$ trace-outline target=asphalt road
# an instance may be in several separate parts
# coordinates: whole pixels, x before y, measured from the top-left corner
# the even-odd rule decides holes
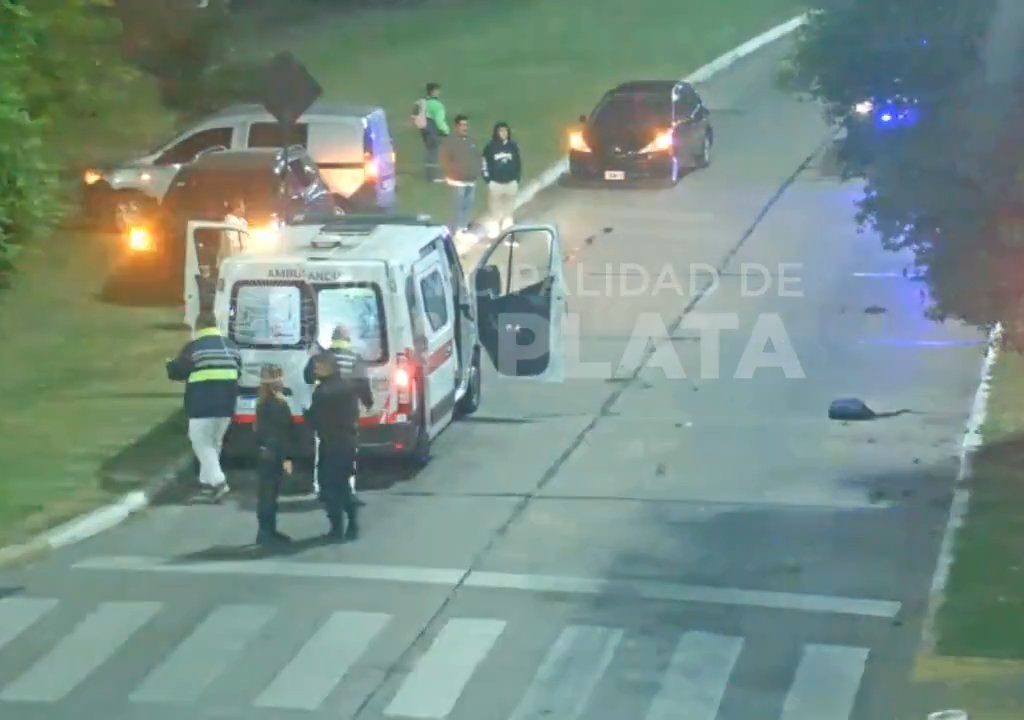
[[[985,348],[978,332],[923,320],[921,285],[901,275],[906,259],[883,253],[874,237],[857,234],[852,219],[857,186],[836,184],[818,153],[829,133],[815,109],[775,90],[772,77],[786,47],[779,45],[753,56],[701,88],[715,118],[717,145],[712,166],[663,191],[554,189],[537,200],[521,218],[557,223],[563,235],[573,317],[565,338],[576,359],[565,384],[541,386],[486,378],[482,411],[443,433],[429,468],[410,479],[381,468],[369,475],[361,541],[338,548],[317,543],[326,521],[309,499],[291,498],[282,509],[281,529],[302,540],[291,554],[263,557],[248,547],[255,533],[251,496],[243,492],[221,506],[165,506],[33,566],[0,575],[0,717],[22,720],[148,720],[386,718],[617,720],[872,720],[892,717],[915,648],[956,470],[955,458]],[[880,412],[913,411],[868,423],[845,425],[825,418],[833,397],[860,396]],[[761,295],[759,271],[743,286],[744,264],[767,267],[774,285]],[[703,272],[691,293],[690,268],[698,264],[722,269],[716,288]],[[733,322],[716,344],[699,328]]]

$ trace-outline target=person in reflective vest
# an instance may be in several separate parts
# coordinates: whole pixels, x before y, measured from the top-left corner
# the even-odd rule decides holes
[[[373,406],[373,398],[364,359],[352,348],[349,330],[344,325],[337,325],[333,331],[331,345],[328,350],[334,358],[340,377],[355,385],[356,393],[368,410]],[[314,346],[313,355],[308,362],[304,370],[304,379],[307,384],[314,384],[317,380],[315,367],[318,355],[322,352],[319,347]],[[356,495],[356,482],[358,450],[356,446],[353,457],[353,467],[349,482],[353,500],[356,505],[364,504]],[[315,492],[320,495],[319,469],[315,469],[314,474]]]
[[[204,312],[198,315],[194,339],[185,345],[176,358],[168,361],[166,365],[167,376],[171,381],[185,382],[184,405],[189,424],[188,435],[199,466],[199,482],[203,490],[217,501],[229,491],[221,465],[220,457],[224,439],[235,412],[241,368],[240,349],[218,330],[213,312]]]

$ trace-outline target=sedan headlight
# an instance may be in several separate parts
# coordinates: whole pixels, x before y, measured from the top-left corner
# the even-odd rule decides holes
[[[646,154],[671,151],[674,145],[674,138],[672,130],[666,130],[658,134],[654,140],[640,151],[641,154]]]
[[[865,100],[857,103],[854,107],[855,113],[861,116],[866,116],[871,114],[874,110],[874,103],[870,100]]]

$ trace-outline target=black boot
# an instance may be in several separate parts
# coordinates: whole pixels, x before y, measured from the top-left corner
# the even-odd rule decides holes
[[[345,526],[343,517],[341,513],[328,513],[328,519],[330,524],[330,528],[325,536],[329,541],[338,542],[343,541],[345,537]]]
[[[358,532],[357,514],[354,506],[348,513],[348,527],[345,535],[345,539],[350,541],[358,539],[359,530]]]
[[[280,545],[287,544],[292,542],[291,538],[277,530],[276,525],[276,518],[271,517],[260,518],[256,542],[257,544],[265,546]]]

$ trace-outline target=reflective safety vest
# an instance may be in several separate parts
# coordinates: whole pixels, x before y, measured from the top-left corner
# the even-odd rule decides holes
[[[241,366],[240,352],[237,347],[227,341],[217,328],[209,328],[197,332],[194,341],[190,344],[191,370],[188,376],[188,384],[215,381],[239,381]]]
[[[361,359],[359,355],[352,349],[349,341],[343,340],[336,340],[332,342],[330,349],[336,360],[340,374],[344,377],[352,376],[355,372],[357,365]]]
[[[241,368],[240,350],[214,327],[197,331],[194,339],[184,347],[177,357],[166,365],[169,379],[186,382],[185,409],[189,418],[230,418],[235,414]]]

